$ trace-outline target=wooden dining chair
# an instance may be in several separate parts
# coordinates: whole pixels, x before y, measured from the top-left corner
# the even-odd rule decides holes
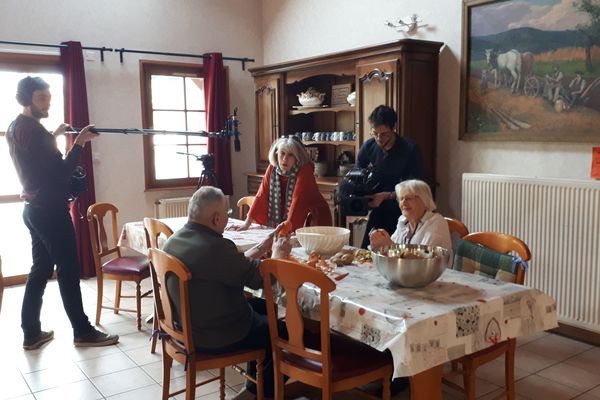
[[[457,373],[459,363],[462,367],[460,372],[463,377],[463,387],[445,378],[443,380],[445,384],[465,393],[467,400],[475,400],[476,392],[476,372],[477,368],[503,355],[505,356],[505,390],[495,398],[499,398],[505,395],[508,400],[515,400],[515,383],[514,372],[516,340],[512,338],[482,350],[462,357],[452,362],[452,371]],[[472,242],[500,253],[515,253],[525,262],[531,260],[531,252],[525,242],[514,236],[496,232],[476,232],[464,236],[463,240]],[[524,284],[525,271],[522,267],[518,267],[514,276],[514,284]]]
[[[245,219],[244,206],[247,206],[249,211],[249,209],[252,205],[255,199],[255,196],[247,196],[240,198],[237,203],[237,205],[239,212],[239,217],[240,221]]]
[[[157,248],[150,248],[149,253],[152,282],[155,293],[155,301],[162,346],[163,374],[163,386],[162,399],[166,400],[170,397],[185,392],[185,399],[190,400],[195,398],[196,387],[218,380],[220,384],[220,399],[225,400],[225,368],[231,366],[247,378],[255,382],[257,386],[257,399],[262,400],[264,396],[263,379],[263,364],[265,356],[264,350],[260,349],[245,350],[229,353],[216,355],[206,354],[196,352],[192,334],[190,307],[203,307],[207,305],[201,304],[190,305],[188,294],[188,285],[191,278],[191,274],[185,265],[175,257]],[[173,360],[183,364],[186,374],[186,388],[170,394],[170,376]],[[172,297],[167,291],[167,277],[177,278],[179,291],[179,321],[175,321],[176,310],[173,308]],[[237,364],[257,360],[256,379],[251,379]],[[220,375],[196,384],[196,372],[217,369]]]
[[[367,345],[340,334],[335,334],[330,331],[329,320],[329,293],[336,289],[336,285],[327,275],[313,268],[289,260],[266,259],[260,266],[264,282],[264,289],[272,347],[275,378],[275,399],[284,400],[284,375],[294,380],[322,389],[322,399],[331,399],[333,393],[350,390],[379,379],[383,380],[383,399],[390,399],[390,385],[393,368],[391,356],[387,353],[378,351]],[[306,282],[316,286],[320,289],[320,329],[316,336],[305,331],[303,318],[298,303],[298,289]],[[271,283],[273,278],[282,286],[286,294],[285,322],[290,339],[280,336],[277,327],[277,313]]]
[[[459,237],[462,238],[469,234],[469,231],[465,224],[459,220],[448,217],[444,217],[448,225],[449,230],[451,235],[455,234]]]
[[[95,324],[100,325],[101,309],[112,309],[116,315],[119,311],[136,312],[137,329],[141,331],[141,299],[150,295],[152,290],[141,294],[141,281],[150,276],[147,256],[122,256],[118,245],[117,218],[118,208],[110,203],[96,203],[89,206],[87,213],[87,219],[96,272],[97,288],[97,307]],[[116,289],[114,307],[103,305],[103,284],[105,279],[116,281]],[[136,295],[121,295],[122,281],[131,281],[136,283]],[[126,309],[120,307],[121,298],[136,298],[136,310]],[[104,223],[104,218],[110,213],[112,240],[112,245],[110,245]]]
[[[164,236],[167,240],[173,233],[172,229],[158,219],[147,217],[143,219],[147,237],[147,245],[148,249],[153,248],[160,248],[158,243],[159,237]],[[158,331],[158,320],[156,310],[157,305],[156,302],[157,300],[155,296],[154,301],[154,315],[152,320],[153,324],[153,335],[151,341],[151,353],[154,354],[156,349],[157,336],[156,332]]]

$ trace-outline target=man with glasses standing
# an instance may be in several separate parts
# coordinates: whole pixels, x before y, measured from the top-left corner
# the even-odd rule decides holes
[[[375,108],[369,117],[372,138],[363,143],[359,151],[357,159],[357,168],[366,168],[372,166],[381,191],[372,195],[369,205],[372,209],[369,215],[367,226],[361,247],[366,248],[369,243],[369,232],[373,229],[384,229],[391,235],[396,229],[397,222],[401,213],[396,200],[395,185],[405,180],[412,179],[424,179],[424,173],[423,160],[420,150],[414,141],[399,135],[396,131],[397,114],[391,107],[380,105]]]

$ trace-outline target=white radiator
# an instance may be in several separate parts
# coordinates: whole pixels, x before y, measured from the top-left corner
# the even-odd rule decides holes
[[[191,197],[180,197],[178,198],[170,198],[160,199],[156,200],[155,205],[155,212],[156,218],[165,218],[180,217],[184,217],[188,215],[188,203]]]
[[[532,256],[525,283],[550,295],[556,300],[559,320],[569,325],[600,332],[600,182],[562,179],[532,178],[469,173],[463,174],[462,189],[462,219],[471,232],[482,231],[496,231],[511,234],[524,240],[531,249]]]

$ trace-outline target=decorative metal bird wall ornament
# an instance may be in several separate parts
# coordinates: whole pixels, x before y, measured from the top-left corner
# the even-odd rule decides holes
[[[402,32],[408,35],[412,35],[416,34],[418,29],[424,27],[428,26],[428,24],[421,24],[422,20],[419,20],[417,14],[413,14],[406,18],[405,17],[406,22],[399,18],[396,23],[391,22],[386,20],[386,25],[395,29],[399,32]]]

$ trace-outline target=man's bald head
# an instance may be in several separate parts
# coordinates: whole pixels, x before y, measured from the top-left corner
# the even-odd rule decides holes
[[[228,217],[227,212],[229,207],[227,198],[220,189],[210,186],[203,186],[194,193],[189,202],[188,209],[188,219],[193,222],[207,226],[216,231],[222,233],[226,225]]]

